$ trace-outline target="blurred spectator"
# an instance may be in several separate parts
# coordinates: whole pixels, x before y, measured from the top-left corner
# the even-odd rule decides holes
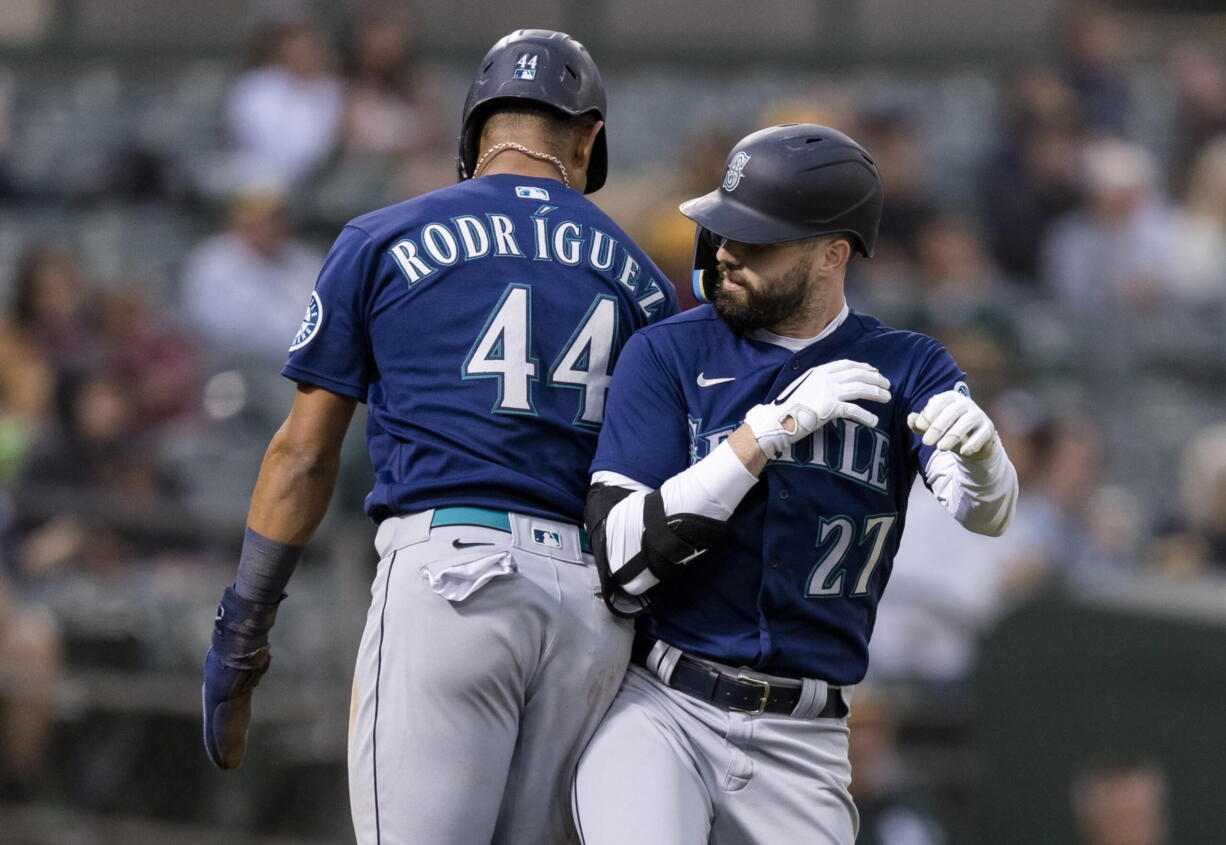
[[[1037,275],[1039,247],[1052,220],[1076,206],[1080,193],[1078,164],[1079,120],[1075,93],[1053,68],[1032,66],[1020,74],[1010,83],[998,147],[992,152],[984,176],[984,219],[995,259],[1014,282],[1033,284]]]
[[[48,245],[29,246],[18,261],[13,303],[0,328],[0,489],[9,487],[21,472],[30,448],[49,423],[53,408],[53,393],[57,371],[92,357],[98,349],[88,316],[85,291],[75,259],[64,247]],[[6,510],[6,502],[0,498],[0,514]],[[0,524],[9,521],[0,517]]]
[[[961,216],[946,213],[937,215],[920,226],[917,241],[917,268],[925,311],[931,314],[930,321],[961,325],[972,323],[983,313],[994,309],[999,299],[1001,284],[1000,274],[987,254],[977,231],[969,220]]]
[[[87,290],[76,259],[66,248],[56,245],[36,245],[27,249],[19,259],[11,316],[3,330],[14,361],[21,359],[29,364],[37,359],[44,361],[54,370],[82,365],[98,355],[99,348]],[[20,401],[33,408],[39,406],[33,392]]]
[[[1086,206],[1055,221],[1042,248],[1043,282],[1079,317],[1097,317],[1104,325],[1119,327],[1121,318],[1163,305],[1168,299],[1176,220],[1159,191],[1157,168],[1151,155],[1140,147],[1115,139],[1102,139],[1086,146],[1083,163],[1088,194]]]
[[[1196,186],[1196,176],[1189,177],[1193,164],[1207,143],[1226,134],[1226,69],[1216,48],[1205,45],[1183,45],[1173,52],[1169,70],[1178,106],[1177,120],[1174,130],[1176,140],[1172,173],[1172,183],[1181,194]]]
[[[1181,300],[1197,307],[1223,305],[1226,301],[1226,134],[1205,146],[1191,164],[1190,176],[1178,220],[1175,251],[1171,261],[1171,277],[1174,290]]]
[[[931,807],[931,801],[909,776],[898,749],[896,717],[886,701],[871,685],[857,686],[849,718],[849,757],[852,769],[851,791],[860,815],[859,831],[856,841],[859,845],[944,845],[947,836]]]
[[[60,634],[55,622],[45,611],[17,603],[0,575],[0,804],[31,797],[45,773],[55,711],[55,687],[63,660]]]
[[[1089,763],[1075,779],[1071,787],[1071,800],[1080,840],[1083,845],[1164,845],[1171,841],[1164,775],[1155,763],[1140,758],[1101,758]]]
[[[259,180],[288,190],[316,168],[333,150],[340,122],[342,102],[341,84],[333,71],[333,57],[326,36],[311,20],[303,18],[270,23],[255,43],[253,66],[236,80],[226,102],[226,121],[233,145],[235,177],[240,185]]]
[[[1204,429],[1189,442],[1182,457],[1179,476],[1179,496],[1181,510],[1166,530],[1161,532],[1150,551],[1150,566],[1159,573],[1176,578],[1195,577],[1213,569],[1226,573],[1226,424],[1217,424]]]
[[[433,84],[418,63],[415,42],[416,33],[413,19],[404,7],[384,2],[367,4],[357,13],[351,54],[348,59],[342,138],[346,152],[361,154],[401,155],[440,143],[443,123]]]
[[[1101,427],[1086,417],[1070,416],[1039,422],[1032,433],[1028,459],[1032,464],[1031,476],[1020,497],[1015,517],[1004,540],[1021,559],[1030,561],[1031,566],[1045,568],[1065,581],[1078,586],[1091,585],[1103,579],[1136,575],[1137,567],[1136,548],[1141,517],[1135,501],[1118,488],[1102,486],[1101,479],[1104,463]],[[1124,517],[1123,525],[1116,516]]]
[[[246,356],[283,359],[299,325],[302,312],[322,264],[322,256],[308,246],[292,239],[286,206],[281,195],[253,191],[236,197],[229,211],[229,229],[204,241],[187,256],[180,287],[185,317],[200,332],[216,356],[239,357]]]
[[[148,286],[131,283],[108,290],[99,305],[99,331],[118,372],[129,384],[136,407],[136,422],[139,430],[149,431],[167,422],[193,414],[199,406],[200,394],[201,364],[195,343],[183,332],[168,322],[166,317],[149,302]]]
[[[955,214],[939,213],[919,228],[916,241],[916,314],[905,324],[907,328],[932,334],[940,338],[951,330],[984,330],[1012,353],[1016,351],[1017,340],[1010,308],[1010,292],[1004,284],[1002,275],[992,260],[980,235],[969,219]],[[966,368],[979,370],[978,361],[958,358]]]
[[[435,83],[420,61],[417,50],[415,20],[404,7],[379,0],[361,6],[355,16],[345,64],[345,84],[337,157],[303,195],[304,206],[319,219],[342,221],[369,211],[371,207],[391,204],[452,184],[455,178],[453,139],[448,123],[444,121]]]
[[[936,212],[924,177],[929,171],[924,162],[919,128],[913,116],[900,105],[867,110],[858,120],[858,128],[851,133],[871,154],[881,175],[887,200],[884,205],[875,252],[880,251],[885,253],[900,250],[909,256],[914,256],[918,231]]]
[[[855,306],[877,316],[888,324],[933,335],[943,342],[966,370],[974,372],[980,401],[984,401],[1015,383],[1014,364],[1019,358],[1019,340],[1013,314],[1015,294],[1005,283],[971,220],[953,213],[939,212],[916,228],[914,262],[895,255],[860,263],[851,296]]]
[[[0,489],[7,487],[19,471],[26,450],[42,424],[49,410],[54,380],[52,367],[39,346],[22,325],[23,321],[18,312],[0,324]]]
[[[57,391],[58,425],[38,442],[31,453],[18,488],[18,526],[23,535],[18,564],[26,577],[35,578],[73,567],[104,571],[159,552],[170,538],[182,537],[190,532],[190,523],[179,504],[176,484],[158,464],[152,442],[139,434],[138,408],[129,382],[113,370],[103,368],[63,375]]]
[[[1087,128],[1115,135],[1126,135],[1131,115],[1131,100],[1123,60],[1125,48],[1125,29],[1117,13],[1110,3],[1099,0],[1070,0],[1056,17],[1056,44],[1064,77],[1077,96],[1081,120]]]

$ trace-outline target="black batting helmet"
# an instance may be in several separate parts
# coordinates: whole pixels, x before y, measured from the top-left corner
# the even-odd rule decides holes
[[[813,124],[791,124],[762,129],[742,139],[728,155],[723,183],[715,191],[681,204],[680,212],[697,223],[693,284],[696,298],[709,302],[718,283],[715,236],[752,244],[778,243],[831,234],[848,234],[858,252],[871,258],[882,210],[883,192],[880,176],[870,155],[855,140],[831,128]]]
[[[546,105],[566,115],[574,116],[589,114],[602,121],[606,111],[606,93],[598,70],[584,46],[565,33],[540,29],[524,29],[512,33],[499,40],[487,53],[469,90],[463,111],[457,166],[460,181],[471,178],[479,152],[477,148],[485,119],[496,104],[517,100],[524,100]],[[587,173],[586,193],[594,192],[604,184],[607,173],[607,143],[603,126],[596,139]]]

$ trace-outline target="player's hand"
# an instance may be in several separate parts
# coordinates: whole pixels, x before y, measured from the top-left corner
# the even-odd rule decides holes
[[[853,403],[857,401],[890,402],[890,383],[876,368],[868,364],[846,360],[840,360],[811,368],[791,383],[773,401],[752,407],[745,418],[767,458],[774,458],[788,445],[809,436],[833,419],[845,418],[854,420],[870,427],[877,426],[878,416]]]
[[[204,739],[205,749],[211,761],[220,769],[233,769],[241,763],[246,752],[252,693],[270,664],[268,633],[275,621],[278,604],[263,604],[243,599],[232,586],[226,589],[218,609],[210,648],[205,659],[202,694]]]
[[[941,451],[950,451],[967,459],[980,460],[986,459],[994,450],[997,439],[995,426],[985,412],[968,396],[953,389],[930,397],[922,412],[908,414],[907,426],[917,434],[923,435],[922,443],[927,446],[934,446]]]

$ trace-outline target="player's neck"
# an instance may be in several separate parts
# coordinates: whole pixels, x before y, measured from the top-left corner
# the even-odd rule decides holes
[[[507,148],[489,159],[480,170],[478,177],[503,174],[537,178],[544,178],[562,182],[562,175],[558,166],[550,161],[538,159],[517,150]],[[535,145],[530,141],[524,141],[523,146],[536,150],[544,150],[547,146],[539,143]]]
[[[816,283],[812,294],[801,309],[793,316],[767,329],[774,334],[784,337],[805,339],[816,337],[839,316],[845,304],[843,277]]]

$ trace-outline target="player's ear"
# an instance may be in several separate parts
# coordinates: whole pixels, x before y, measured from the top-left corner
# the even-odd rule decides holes
[[[848,238],[840,235],[827,238],[818,250],[818,265],[823,273],[832,273],[846,267],[852,256],[852,246]]]
[[[585,169],[590,165],[592,153],[597,138],[604,125],[603,121],[597,120],[589,127],[576,133],[572,154],[574,162]]]

